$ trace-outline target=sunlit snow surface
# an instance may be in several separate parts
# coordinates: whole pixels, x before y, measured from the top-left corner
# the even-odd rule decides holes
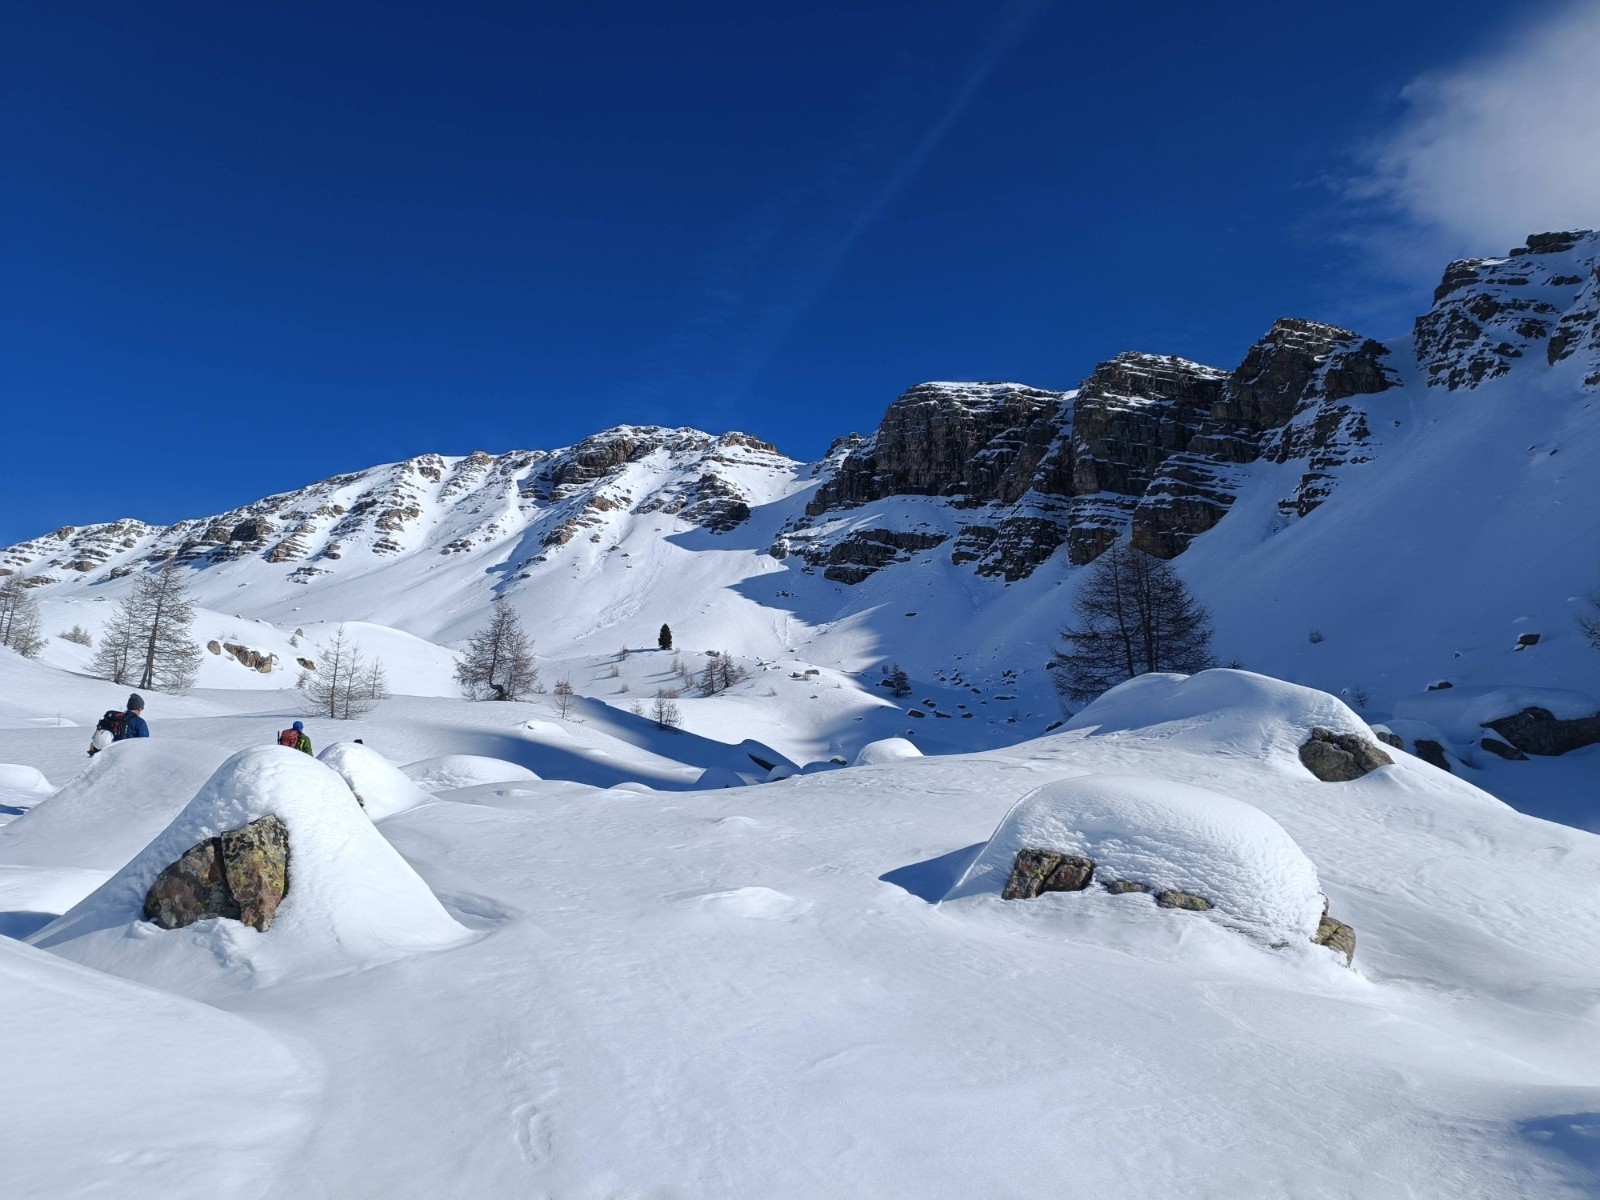
[[[1364,735],[1363,720],[1334,697],[1244,672],[1134,680],[1047,737],[981,754],[900,758],[724,790],[685,790],[711,768],[761,777],[733,724],[717,740],[586,707],[563,723],[543,697],[525,705],[396,699],[350,729],[307,722],[337,770],[268,742],[286,713],[256,693],[199,693],[156,722],[152,744],[84,770],[82,726],[8,732],[6,753],[64,786],[0,832],[0,876],[31,879],[29,895],[75,910],[25,943],[0,941],[10,1046],[0,1090],[16,1136],[0,1164],[0,1194],[171,1197],[204,1173],[207,1194],[235,1196],[887,1197],[1056,1196],[1582,1197],[1600,1192],[1600,955],[1600,838],[1528,817],[1408,755],[1354,783],[1319,783],[1295,753],[1313,725]],[[147,880],[194,840],[272,809],[284,815],[305,870],[267,933],[212,922],[164,933],[135,919]],[[1023,836],[1076,837],[1110,864],[1213,890],[1213,913],[1163,910],[1143,895],[1075,894],[1004,903],[989,872]],[[401,768],[457,754],[493,760],[452,790],[430,765],[431,798],[373,823],[344,780],[418,784]],[[1355,970],[1303,937],[1320,892],[1359,935]]]

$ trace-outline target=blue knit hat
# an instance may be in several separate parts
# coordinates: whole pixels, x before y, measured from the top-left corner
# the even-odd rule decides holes
[[[296,731],[303,731],[304,727],[302,722],[299,719],[293,722],[292,728]]]

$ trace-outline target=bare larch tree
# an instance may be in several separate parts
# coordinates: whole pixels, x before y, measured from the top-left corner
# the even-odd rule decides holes
[[[1055,685],[1066,699],[1079,703],[1093,698],[1114,685],[1147,672],[1191,673],[1214,666],[1209,650],[1212,635],[1208,614],[1170,565],[1121,542],[1093,562],[1074,600],[1075,623],[1060,630],[1067,647],[1054,655]]]

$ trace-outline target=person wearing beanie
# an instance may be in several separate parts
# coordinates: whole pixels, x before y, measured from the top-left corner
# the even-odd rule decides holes
[[[309,737],[305,734],[303,722],[296,719],[291,727],[280,732],[276,743],[285,747],[299,750],[309,755],[314,754]]]
[[[125,740],[131,738],[147,738],[151,736],[148,725],[142,716],[145,705],[144,698],[135,692],[129,696],[126,707],[126,719],[123,733],[115,740]]]

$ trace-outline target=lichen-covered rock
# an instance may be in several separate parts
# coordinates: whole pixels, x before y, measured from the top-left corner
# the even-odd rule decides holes
[[[1529,707],[1514,715],[1487,722],[1485,726],[1499,734],[1511,746],[1527,754],[1543,756],[1556,756],[1600,742],[1600,713],[1571,719],[1556,718],[1549,710],[1541,707]]]
[[[195,845],[159,874],[147,892],[143,910],[144,917],[165,929],[182,928],[206,918],[240,919],[240,911],[227,886],[221,851],[217,839],[212,838]]]
[[[1375,730],[1375,734],[1380,742],[1395,749],[1404,749],[1404,741],[1400,735],[1387,730]]]
[[[1034,898],[1048,891],[1081,891],[1088,887],[1093,875],[1094,863],[1086,858],[1037,849],[1025,849],[1018,852],[1011,875],[1002,893],[1002,899],[1009,900]]]
[[[1315,944],[1326,946],[1344,954],[1347,966],[1352,964],[1355,951],[1356,936],[1353,927],[1330,917],[1325,913],[1319,923],[1317,932],[1313,939]]]
[[[1148,894],[1153,890],[1150,884],[1136,881],[1119,879],[1108,881],[1104,883],[1105,890],[1112,894],[1122,894],[1137,893]]]
[[[143,916],[165,929],[182,928],[202,919],[220,918],[236,920],[262,931],[269,929],[288,890],[290,851],[287,828],[277,816],[269,815],[196,844],[158,875],[145,896]]]
[[[1313,729],[1310,738],[1300,747],[1299,757],[1308,770],[1322,782],[1345,782],[1359,779],[1378,767],[1392,765],[1394,760],[1380,748],[1358,735],[1338,733],[1319,727]]]
[[[1212,907],[1211,901],[1202,896],[1181,890],[1164,890],[1154,894],[1158,907],[1194,911],[1209,911]]]

